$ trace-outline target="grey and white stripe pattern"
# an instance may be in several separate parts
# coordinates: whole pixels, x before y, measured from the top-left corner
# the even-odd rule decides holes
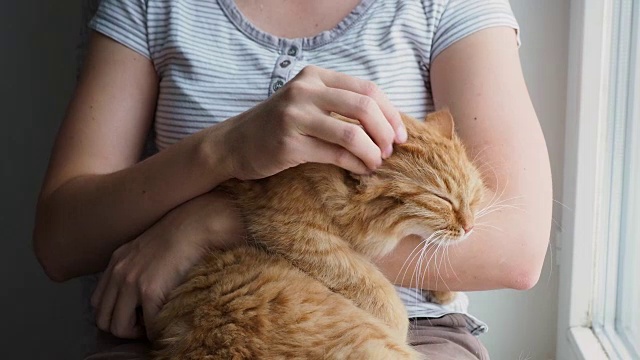
[[[364,0],[333,29],[308,38],[294,39],[277,38],[256,28],[240,13],[233,0],[103,0],[90,26],[152,60],[160,79],[160,87],[155,120],[155,143],[159,151],[195,132],[234,116],[263,101],[307,65],[312,64],[376,82],[399,109],[420,119],[434,109],[429,74],[431,61],[448,46],[473,33],[489,27],[504,26],[519,29],[507,0]],[[448,310],[421,300],[420,306],[409,307],[410,316],[431,316]]]
[[[468,313],[468,309],[469,301],[468,297],[465,293],[459,292],[454,301],[446,305],[439,305],[431,303],[427,292],[420,289],[412,288],[408,288],[396,286],[396,290],[403,301],[411,318],[438,318],[451,313],[459,313],[465,315],[466,324],[471,334],[476,336],[486,332],[489,328],[486,324]]]

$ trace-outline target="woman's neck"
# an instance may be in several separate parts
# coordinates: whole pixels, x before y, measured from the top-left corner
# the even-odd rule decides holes
[[[312,37],[323,31],[332,29],[338,24],[359,4],[360,0],[322,1],[296,0],[235,0],[236,5],[242,13],[254,26],[263,31],[279,37],[290,38]]]

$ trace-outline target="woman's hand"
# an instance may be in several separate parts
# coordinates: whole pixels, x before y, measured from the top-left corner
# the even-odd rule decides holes
[[[394,142],[404,142],[407,136],[399,113],[374,83],[313,66],[307,66],[299,74],[267,100],[253,108],[229,120],[229,130],[225,140],[225,146],[231,159],[232,175],[240,179],[252,179],[266,177],[305,162],[330,163],[356,173],[367,173],[380,165],[383,159],[391,155]],[[337,120],[330,116],[331,112],[359,120],[361,126]]]
[[[121,338],[142,338],[145,334],[145,327],[138,319],[137,310],[140,306],[143,310],[144,324],[150,324],[162,307],[170,293],[182,282],[187,273],[203,256],[211,248],[230,248],[244,241],[244,228],[239,214],[228,197],[222,193],[212,192],[201,196],[173,210],[136,239],[123,245],[114,252],[107,268],[103,274],[91,300],[92,304],[96,310],[96,323],[100,329]],[[146,334],[151,338],[152,334]]]

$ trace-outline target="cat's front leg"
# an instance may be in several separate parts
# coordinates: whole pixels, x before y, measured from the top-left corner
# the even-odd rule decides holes
[[[408,319],[404,305],[390,281],[379,271],[377,267],[366,258],[347,247],[338,246],[324,253],[296,255],[290,253],[286,256],[297,267],[314,278],[320,281],[333,291],[353,301],[357,306],[383,321],[396,331],[402,339],[406,339],[408,327]]]
[[[430,293],[431,301],[432,301],[438,304],[445,305],[450,303],[454,300],[456,296],[456,292],[448,291],[441,291],[431,290]]]
[[[327,226],[308,226],[323,221],[318,219],[304,221],[290,222],[294,215],[284,212],[277,212],[272,209],[258,209],[249,214],[250,232],[266,248],[291,262],[296,267],[335,292],[354,302],[357,306],[383,321],[406,340],[408,321],[405,307],[391,283],[368,258],[351,248],[341,237],[334,235],[335,231],[330,231]]]

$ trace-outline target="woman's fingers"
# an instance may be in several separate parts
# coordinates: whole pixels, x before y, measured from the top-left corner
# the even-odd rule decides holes
[[[372,170],[376,169],[382,162],[380,150],[363,129],[358,125],[338,120],[328,115],[320,114],[313,115],[307,120],[301,120],[298,127],[307,135],[322,141],[307,144],[312,147],[310,151],[301,150],[308,154],[307,161],[315,162],[315,159],[321,158],[325,160],[321,163],[331,163],[346,168],[346,167],[339,164],[344,164],[349,166],[348,170],[355,168],[359,169],[362,164]]]
[[[154,339],[158,334],[153,333],[154,329],[153,325],[155,319],[162,307],[162,302],[159,302],[157,298],[151,297],[147,297],[146,300],[143,296],[142,305],[142,311],[144,322],[146,329],[148,339]]]
[[[399,112],[383,92],[378,87],[375,83],[366,80],[360,79],[341,73],[313,66],[307,66],[301,73],[305,71],[319,76],[324,85],[331,88],[342,89],[368,97],[374,100],[387,121],[394,130],[396,142],[402,142],[406,141],[406,131]],[[368,124],[363,124],[369,133]],[[350,116],[342,113],[335,111],[343,115]]]
[[[308,66],[271,98],[228,122],[229,126],[230,161],[233,169],[233,177],[244,179],[264,178],[305,162],[314,162],[316,158],[322,158],[322,163],[347,164],[341,167],[362,173],[361,161],[369,169],[375,169],[393,152],[393,143],[406,141],[406,132],[400,115],[383,93],[375,84],[346,75],[312,66]],[[336,146],[319,145],[328,153],[311,153],[297,146],[306,135]],[[361,127],[329,118],[333,112],[358,120]],[[352,156],[343,155],[346,149]]]
[[[90,300],[91,304],[94,309],[98,309],[99,306],[102,300],[102,296],[106,287],[109,282],[109,279],[111,272],[106,269],[101,276],[95,289]]]
[[[137,318],[136,309],[139,304],[138,291],[133,277],[128,278],[132,280],[125,280],[120,289],[118,294],[117,299],[112,315],[110,327],[110,332],[117,337],[128,339],[136,339],[144,336],[144,331],[142,326],[137,323]]]
[[[327,88],[318,98],[320,108],[328,109],[339,114],[359,121],[371,138],[378,146],[383,157],[386,158],[390,156],[393,150],[392,146],[396,136],[394,129],[381,110],[376,101],[370,97],[347,90],[332,88]]]
[[[332,164],[357,174],[367,174],[370,170],[361,160],[355,156],[348,150],[338,145],[332,144],[310,136],[306,136],[301,143],[301,151],[306,152],[306,157],[309,162]]]
[[[103,275],[101,282],[105,282],[104,290],[101,293],[99,303],[96,309],[96,324],[101,331],[110,332],[110,328],[113,311],[119,290],[113,278],[112,270],[113,270],[110,266]]]

